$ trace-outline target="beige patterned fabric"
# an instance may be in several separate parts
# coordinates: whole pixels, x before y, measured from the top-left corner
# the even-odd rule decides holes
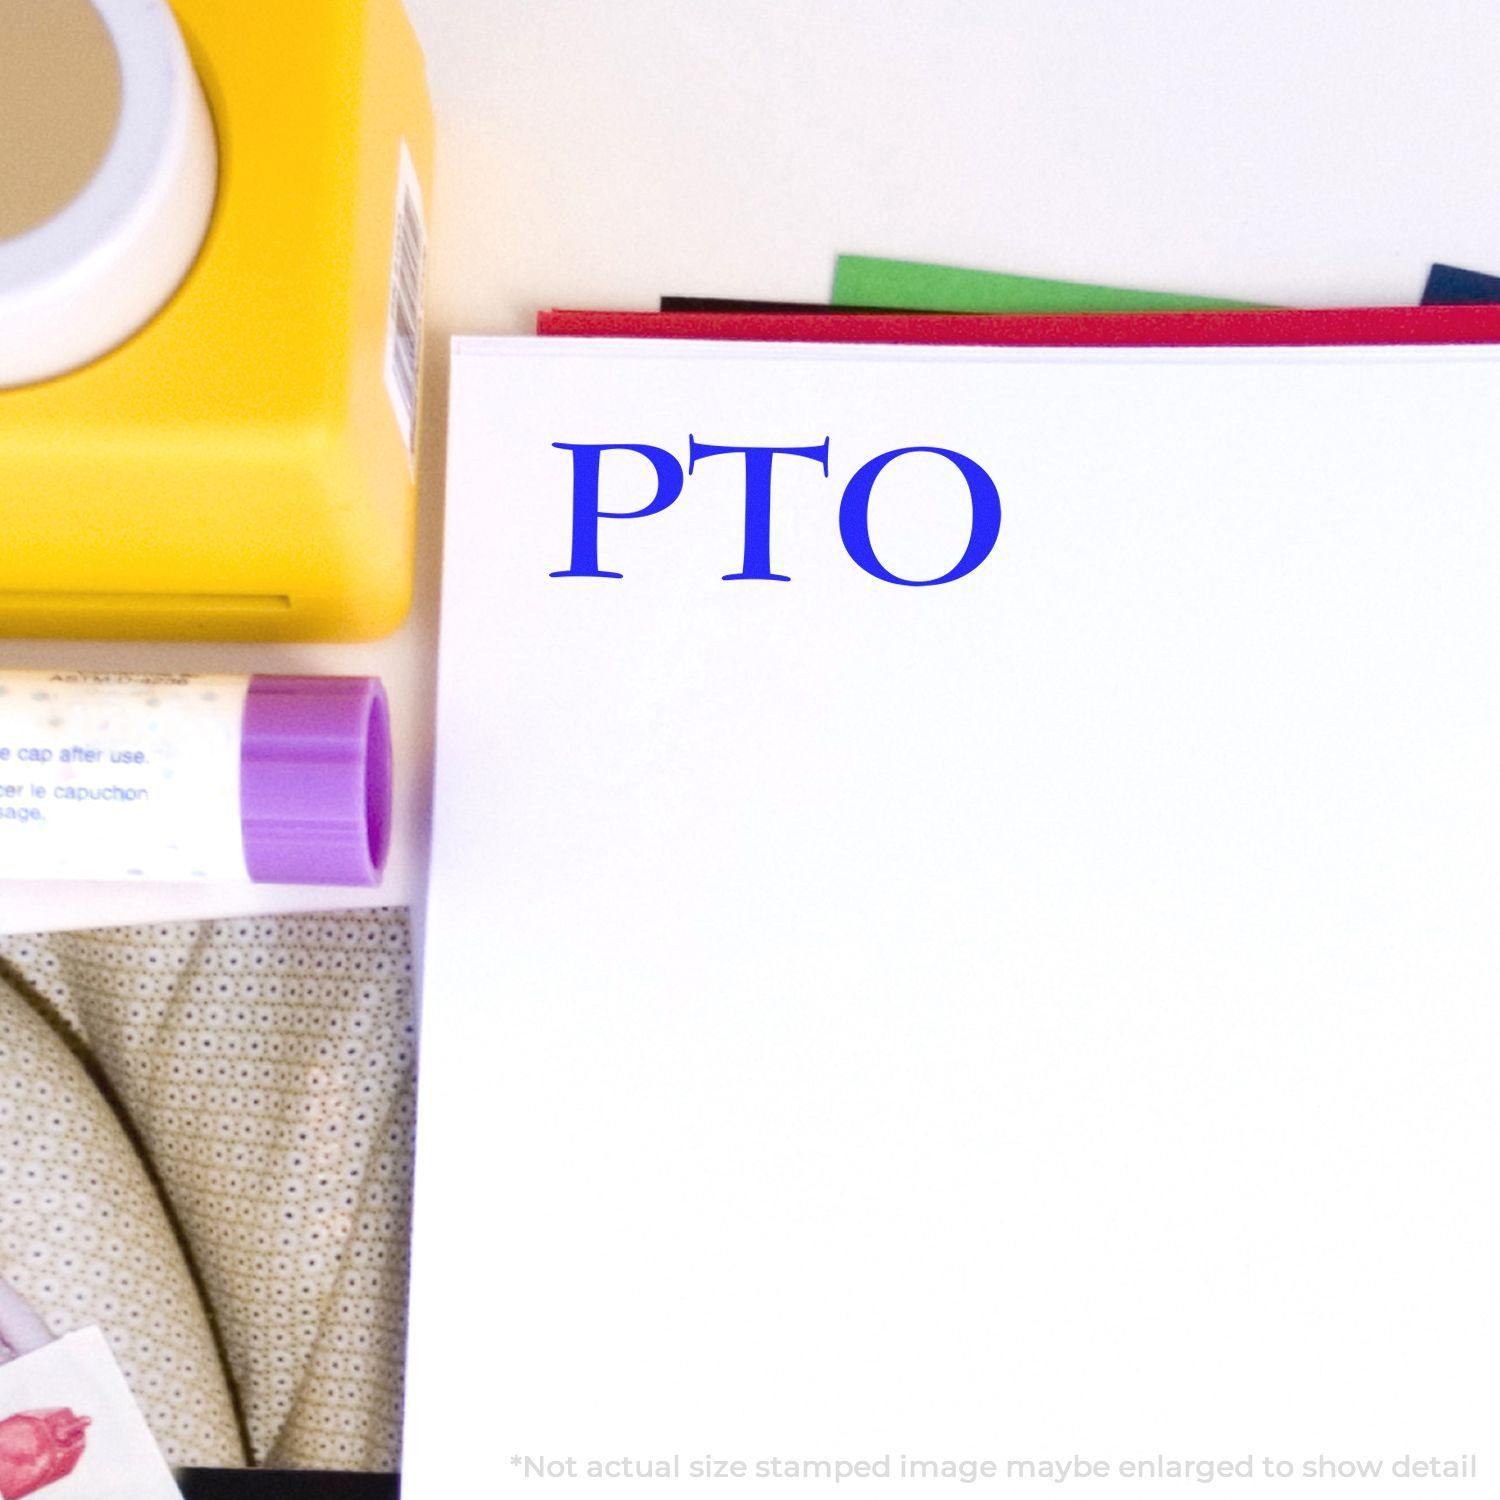
[[[58,1335],[91,1323],[101,1324],[170,1461],[230,1465],[245,1461],[229,1390],[205,1310],[167,1216],[143,1163],[103,1094],[52,1026],[0,984],[0,1269]]]
[[[60,1330],[95,1321],[104,1327],[173,1462],[387,1470],[398,1466],[415,1075],[408,928],[402,912],[165,926],[0,942],[0,1037],[14,1049],[0,1059],[0,1123],[10,1161],[41,1164],[55,1151],[100,1188],[69,1199],[65,1216],[37,1165],[1,1177],[0,1271]],[[67,1114],[49,1118],[30,1094],[37,1059],[48,1059],[47,1088]],[[112,1193],[117,1235],[88,1231],[104,1192]]]

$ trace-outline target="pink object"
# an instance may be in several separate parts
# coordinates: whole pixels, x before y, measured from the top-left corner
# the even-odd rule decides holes
[[[70,1475],[83,1455],[90,1418],[76,1414],[69,1408],[21,1413],[0,1421],[0,1496],[5,1500],[19,1500]]]
[[[257,676],[251,680],[243,722],[241,760],[241,808],[246,864],[256,883],[367,886],[378,885],[389,851],[392,791],[392,747],[388,706],[383,685],[374,678],[285,677]]]

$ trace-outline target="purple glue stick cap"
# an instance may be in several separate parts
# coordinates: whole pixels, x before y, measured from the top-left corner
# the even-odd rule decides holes
[[[378,886],[389,851],[392,790],[392,749],[388,704],[382,683],[372,678],[255,676],[250,683],[243,724],[241,759],[241,809],[245,856],[251,879],[258,883],[345,886]]]

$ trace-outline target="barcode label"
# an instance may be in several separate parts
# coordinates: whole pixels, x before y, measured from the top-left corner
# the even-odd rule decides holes
[[[385,383],[410,458],[414,463],[422,354],[424,280],[426,255],[426,230],[421,186],[408,147],[403,140],[401,147],[385,361]]]

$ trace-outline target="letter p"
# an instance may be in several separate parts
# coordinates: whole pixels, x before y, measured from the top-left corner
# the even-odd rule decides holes
[[[570,568],[549,574],[553,578],[568,577],[623,578],[623,574],[600,570],[598,556],[598,524],[601,519],[623,519],[642,518],[659,513],[674,503],[681,493],[685,477],[680,463],[668,451],[648,445],[624,444],[581,444],[555,443],[551,446],[573,454],[572,521],[572,547]],[[600,509],[601,454],[607,451],[628,451],[646,458],[655,470],[656,494],[643,508],[631,511],[605,511]]]

